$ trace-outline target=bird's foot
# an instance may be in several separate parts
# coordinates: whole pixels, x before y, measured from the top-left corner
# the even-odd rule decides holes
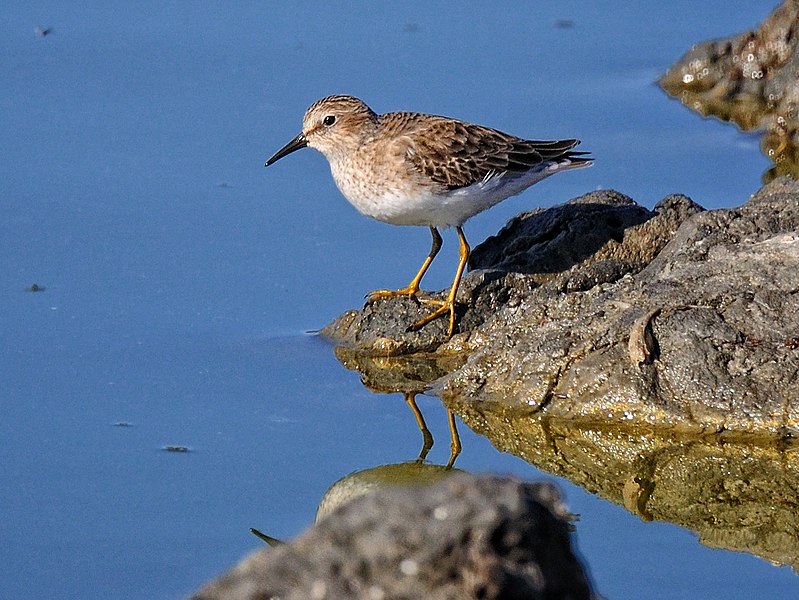
[[[448,313],[449,313],[449,319],[448,338],[452,337],[454,330],[455,318],[456,312],[454,300],[450,299],[444,300],[440,300],[427,298],[423,298],[419,300],[422,304],[438,306],[438,308],[431,314],[419,320],[409,327],[409,331],[416,331],[436,319]]]
[[[366,305],[368,305],[378,300],[378,299],[403,296],[414,297],[419,291],[418,286],[412,286],[411,285],[399,290],[377,290],[366,294]]]

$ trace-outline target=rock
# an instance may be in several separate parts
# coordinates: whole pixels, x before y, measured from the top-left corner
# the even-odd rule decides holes
[[[700,431],[731,430],[779,435],[799,427],[799,232],[799,183],[783,177],[764,187],[742,207],[706,212],[682,195],[668,196],[650,212],[615,191],[595,192],[564,205],[516,217],[499,235],[474,250],[474,269],[464,280],[460,300],[466,304],[458,325],[466,332],[444,343],[441,330],[406,334],[399,323],[416,320],[418,312],[402,313],[414,300],[385,301],[339,319],[324,330],[334,341],[375,355],[423,350],[428,358],[458,355],[463,366],[440,360],[416,374],[413,360],[396,359],[386,373],[401,369],[403,380],[419,382],[449,363],[452,371],[427,384],[449,404],[468,402],[492,404],[504,411],[519,411],[581,422],[639,423]],[[378,388],[380,375],[370,365],[369,381]]]
[[[553,209],[537,209],[514,217],[497,236],[490,237],[476,248],[469,259],[470,269],[487,269],[529,274],[537,284],[543,284],[570,270],[582,270],[591,265],[615,263],[615,268],[602,270],[624,274],[638,271],[647,265],[668,241],[681,222],[702,209],[686,197],[677,195],[662,200],[652,212],[637,204],[630,198],[613,190],[591,192]],[[618,279],[612,276],[599,278],[603,282]]]
[[[702,430],[768,431],[776,434],[799,425],[799,232],[799,184],[786,178],[770,183],[742,207],[697,213],[684,222],[673,238],[649,265],[638,273],[576,293],[547,294],[543,285],[511,310],[500,311],[480,329],[482,342],[463,367],[440,380],[440,393],[444,399],[499,402],[508,407],[544,412],[547,416],[583,421],[655,424]]]
[[[605,190],[590,193],[559,206],[545,210],[537,210],[517,216],[497,235],[474,249],[470,262],[471,271],[463,278],[457,300],[463,303],[458,322],[462,332],[477,329],[505,305],[516,303],[542,285],[553,292],[586,290],[598,284],[615,281],[624,275],[643,269],[670,239],[682,221],[703,209],[685,197],[677,195],[665,198],[651,212],[617,191]],[[325,328],[321,334],[338,344],[384,356],[409,355],[436,351],[440,354],[460,354],[465,340],[458,336],[446,345],[446,319],[438,319],[418,331],[408,332],[408,326],[429,313],[430,308],[412,298],[385,298],[366,306],[359,312],[349,310]],[[442,299],[448,289],[433,295]]]
[[[766,132],[762,142],[763,152],[774,161],[775,165],[766,175],[766,182],[780,175],[799,177],[799,115],[796,108],[799,103],[799,79],[795,76],[799,69],[799,0],[785,0],[758,28],[726,39],[709,41],[695,46],[663,75],[659,82],[664,90],[690,108],[705,116],[710,115],[733,122],[745,131],[762,130]]]
[[[428,487],[387,489],[363,495],[337,509],[293,542],[254,553],[239,565],[192,596],[194,600],[235,600],[277,598],[288,600],[367,598],[494,599],[587,599],[591,597],[589,583],[570,546],[568,514],[551,484],[526,484],[514,480],[456,474]]]

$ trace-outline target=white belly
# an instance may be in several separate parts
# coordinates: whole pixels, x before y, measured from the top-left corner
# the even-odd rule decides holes
[[[331,171],[338,187],[347,200],[362,214],[395,225],[440,226],[460,226],[468,219],[507,198],[520,192],[544,178],[558,171],[563,166],[552,163],[519,175],[503,175],[490,178],[467,187],[436,194],[432,183],[428,186],[418,180],[406,179],[399,177],[374,179],[352,176],[353,169],[337,168],[331,164]]]

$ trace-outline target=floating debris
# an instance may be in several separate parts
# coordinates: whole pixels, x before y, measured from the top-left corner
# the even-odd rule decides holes
[[[164,451],[176,453],[186,453],[191,452],[189,448],[185,446],[173,445],[167,445],[162,448]]]

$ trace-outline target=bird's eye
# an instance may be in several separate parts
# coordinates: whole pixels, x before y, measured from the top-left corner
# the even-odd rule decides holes
[[[327,115],[323,120],[323,124],[324,126],[329,127],[333,125],[336,121],[336,117],[333,115]]]

